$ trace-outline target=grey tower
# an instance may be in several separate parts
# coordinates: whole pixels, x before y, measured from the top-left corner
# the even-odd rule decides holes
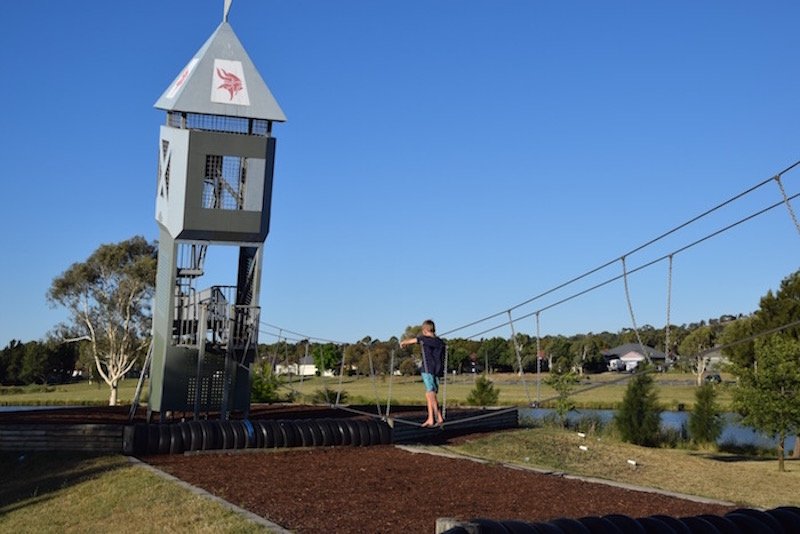
[[[155,107],[166,111],[166,123],[160,129],[156,214],[159,230],[159,254],[153,320],[153,340],[148,418],[155,412],[192,411],[196,419],[203,412],[220,411],[224,419],[232,411],[249,412],[250,381],[249,368],[257,352],[260,309],[258,305],[264,241],[268,233],[276,140],[272,135],[273,122],[285,122],[285,116],[228,23],[228,1],[224,20],[157,101]],[[238,262],[231,261],[231,283],[202,287],[209,248],[238,246]]]

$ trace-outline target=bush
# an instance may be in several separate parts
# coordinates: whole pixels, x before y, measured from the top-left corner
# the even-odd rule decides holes
[[[721,434],[724,424],[722,416],[716,402],[717,393],[713,385],[709,383],[706,383],[697,389],[695,396],[695,403],[694,408],[689,417],[688,424],[689,435],[694,442],[698,444],[714,444]]]
[[[496,405],[499,397],[499,389],[496,389],[493,384],[485,375],[481,375],[475,382],[475,387],[470,392],[466,400],[468,405],[477,406],[485,406]]]
[[[633,378],[626,389],[622,404],[614,418],[615,424],[620,434],[622,441],[644,446],[655,446],[659,443],[660,433],[660,409],[653,379],[650,373],[641,373]]]
[[[266,364],[259,371],[254,374],[251,387],[251,402],[264,403],[275,402],[279,400],[278,389],[280,385],[280,380],[271,370]]]
[[[339,403],[347,403],[348,393],[342,389],[340,393],[326,386],[321,389],[315,390],[311,397],[311,402],[314,404],[332,404],[336,402],[337,392],[339,396]]]

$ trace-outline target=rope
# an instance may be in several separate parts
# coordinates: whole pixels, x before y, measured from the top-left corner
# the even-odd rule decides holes
[[[626,299],[633,327],[638,343],[639,344],[643,354],[648,362],[650,362],[650,357],[643,344],[639,333],[630,296],[625,258],[624,255],[621,259],[623,271],[623,279]]]
[[[444,353],[444,364],[443,397],[441,413],[442,418],[445,419],[446,417],[447,393],[448,366],[448,347],[445,342]]]
[[[395,350],[393,347],[390,353],[389,374],[389,381],[387,399],[385,414],[387,418],[389,417],[391,405],[392,389],[393,380],[394,372],[394,362]]]
[[[367,350],[370,370],[370,374],[373,390],[375,396],[376,406],[377,412],[379,416],[382,416],[379,397],[378,392],[375,375],[373,360],[370,345],[370,343],[365,343]]]
[[[540,341],[540,314],[538,311],[535,315],[536,323],[536,343],[537,365],[537,372],[536,395],[536,403],[538,407],[540,400],[540,393],[541,371],[541,359],[542,355]]]
[[[778,185],[783,198],[783,201],[796,228],[799,234],[800,232],[800,224],[794,211],[789,201],[789,199],[783,186],[781,179],[781,174],[774,176],[774,179]]]
[[[515,352],[517,360],[519,373],[520,378],[522,383],[525,390],[526,396],[529,404],[532,402],[531,399],[526,381],[525,381],[519,344],[518,344],[515,331],[514,324],[511,313],[511,310],[507,310],[512,336],[512,342]]]
[[[650,246],[700,220],[762,187],[772,181],[775,177],[770,177],[742,192],[733,196],[700,214],[674,227],[654,238],[630,250],[620,257],[629,256]],[[512,306],[506,310],[514,310],[535,301],[585,278],[614,264],[618,257],[599,266],[589,270],[561,284]],[[443,333],[443,336],[465,329],[498,317],[504,314],[505,310],[484,317]],[[800,159],[778,173],[779,177],[800,165]],[[490,331],[505,325],[501,325],[488,330]],[[797,229],[800,231],[800,224]]]
[[[340,371],[338,388],[334,406],[339,408],[340,404],[340,401],[342,389],[343,380],[345,364],[345,345],[342,348],[342,358]]]
[[[670,324],[672,283],[673,263],[673,256],[669,255],[668,272],[668,276],[666,308],[665,344],[665,353],[669,358],[670,350]]]

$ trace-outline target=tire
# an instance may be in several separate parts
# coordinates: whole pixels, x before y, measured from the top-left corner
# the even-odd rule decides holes
[[[343,446],[350,446],[352,443],[352,438],[351,434],[350,429],[345,420],[339,419],[335,421],[336,428],[338,428],[338,432],[341,439],[340,444]]]
[[[170,450],[171,440],[171,424],[157,424],[159,437],[158,440],[158,454],[169,454]]]
[[[183,431],[181,427],[177,424],[169,425],[171,437],[170,441],[169,454],[181,454],[185,451],[183,436]]]
[[[306,421],[307,426],[310,430],[312,438],[312,447],[321,447],[323,444],[323,435],[320,423],[316,420],[311,419]]]
[[[360,429],[358,425],[358,421],[350,419],[344,420],[350,434],[350,446],[361,446],[361,436]]]

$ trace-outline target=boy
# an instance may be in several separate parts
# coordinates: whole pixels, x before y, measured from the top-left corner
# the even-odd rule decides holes
[[[422,335],[412,338],[405,339],[400,342],[400,346],[404,347],[413,344],[420,344],[423,364],[422,373],[422,378],[426,388],[427,418],[421,426],[426,428],[443,424],[444,419],[439,409],[437,397],[439,381],[439,377],[444,375],[444,363],[445,343],[435,335],[435,323],[431,320],[425,320],[422,324]]]

